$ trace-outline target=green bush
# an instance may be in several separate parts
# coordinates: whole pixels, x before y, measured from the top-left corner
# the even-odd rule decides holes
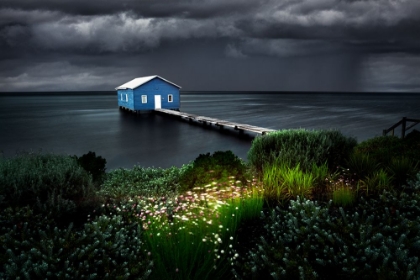
[[[100,156],[96,156],[95,152],[90,151],[86,154],[85,154],[80,157],[75,156],[75,157],[80,165],[88,172],[92,175],[93,181],[97,183],[98,184],[100,184],[104,178],[105,174],[106,166],[106,159],[105,159]]]
[[[244,184],[246,183],[247,174],[245,165],[242,160],[235,155],[230,151],[217,151],[210,155],[210,153],[205,154],[201,154],[190,164],[183,167],[180,179],[181,190],[183,191],[208,184],[214,181],[228,181],[228,177],[233,176]]]
[[[372,175],[373,171],[377,171],[381,168],[387,171],[392,177],[392,181],[393,185],[399,187],[406,183],[410,179],[414,178],[415,174],[420,170],[420,153],[418,148],[420,144],[420,140],[417,133],[410,133],[404,140],[394,136],[383,136],[372,138],[361,143],[355,148],[355,152],[346,163],[350,170],[360,174],[359,179],[364,180]]]
[[[3,207],[13,206],[13,207],[29,205],[36,208],[37,205],[49,205],[61,208],[82,203],[95,193],[96,190],[92,182],[91,176],[79,165],[75,159],[69,156],[50,154],[28,153],[22,153],[13,158],[0,158],[0,194],[3,198]]]
[[[415,130],[408,134],[406,138],[402,139],[395,136],[381,136],[369,139],[357,145],[355,151],[360,153],[367,154],[373,159],[379,163],[386,165],[390,162],[395,158],[400,158],[402,157],[411,159],[416,165],[420,160],[420,132]]]
[[[85,224],[84,228],[79,230],[73,229],[71,224],[67,228],[61,229],[50,226],[49,222],[41,215],[35,215],[29,207],[16,210],[9,208],[0,214],[0,239],[2,243],[0,250],[0,279],[7,279],[103,279],[146,279],[151,272],[151,263],[141,237],[141,226],[135,223],[125,224],[120,216],[101,216],[89,223]]]
[[[380,169],[380,165],[374,158],[369,156],[369,154],[363,154],[359,152],[355,152],[354,154],[353,152],[345,163],[346,166],[349,170],[354,176],[355,177],[359,179],[363,179],[366,177],[370,176]]]
[[[314,163],[319,166],[326,163],[330,169],[343,164],[357,143],[355,139],[343,136],[339,131],[331,131],[323,130],[311,131],[303,129],[295,130],[283,130],[274,132],[267,135],[257,137],[253,140],[252,145],[248,153],[248,159],[250,164],[255,167],[258,171],[262,171],[264,164],[271,164],[279,157],[287,161],[290,161],[293,167],[299,164],[304,171],[310,171]]]
[[[351,208],[344,209],[335,207],[331,202],[324,206],[308,200],[300,199],[291,202],[288,210],[278,209],[272,210],[268,216],[263,216],[265,232],[255,237],[256,246],[244,256],[237,260],[234,273],[238,278],[247,279],[399,279],[418,279],[420,275],[420,227],[419,182],[417,188],[413,187],[416,191],[411,195],[404,194],[396,195],[385,191],[378,199],[365,199],[361,197],[358,203]]]
[[[107,173],[106,177],[98,194],[111,198],[116,199],[126,198],[132,196],[147,196],[151,197],[156,196],[166,196],[177,193],[179,186],[179,179],[181,171],[178,167],[172,167],[167,169],[159,168],[146,168],[139,166],[135,166],[131,169],[117,169]]]
[[[403,139],[403,143],[408,153],[404,155],[406,156],[417,162],[420,162],[420,131],[414,129]]]
[[[398,187],[399,187],[407,183],[408,180],[411,180],[415,178],[416,173],[419,169],[419,164],[417,163],[413,160],[409,158],[405,157],[395,157],[388,163],[387,168],[388,172],[389,172],[393,179],[393,183]]]

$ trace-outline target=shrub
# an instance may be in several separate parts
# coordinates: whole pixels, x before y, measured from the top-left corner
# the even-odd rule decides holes
[[[151,264],[144,249],[144,243],[141,238],[141,227],[137,224],[124,224],[121,217],[115,216],[111,217],[101,216],[94,221],[86,224],[83,229],[77,230],[73,229],[71,223],[65,230],[50,226],[43,216],[34,214],[29,207],[14,210],[8,207],[0,216],[0,238],[3,244],[0,250],[0,279],[43,279],[47,278],[68,279],[86,279],[90,278],[107,279],[145,279],[150,273]]]
[[[217,151],[210,155],[210,153],[205,154],[201,154],[190,164],[183,167],[180,179],[181,191],[191,190],[192,188],[202,186],[212,182],[213,181],[227,181],[229,176],[233,176],[244,184],[246,183],[247,175],[245,165],[242,160],[235,155],[230,151]]]
[[[290,161],[293,167],[299,164],[304,171],[309,171],[314,163],[319,166],[326,162],[330,169],[338,165],[342,165],[349,155],[354,147],[357,143],[355,139],[343,136],[339,131],[330,131],[324,130],[312,131],[301,129],[297,130],[283,130],[274,132],[267,135],[257,137],[253,140],[252,145],[248,153],[248,160],[257,170],[261,172],[264,164],[271,164],[279,157],[287,161]]]
[[[387,167],[387,169],[392,177],[393,180],[392,180],[395,185],[399,187],[407,183],[407,179],[408,180],[414,179],[416,172],[418,169],[419,164],[415,162],[409,158],[405,157],[394,157],[389,163]]]
[[[105,159],[100,156],[96,156],[95,152],[90,151],[86,154],[85,154],[80,157],[74,156],[77,160],[80,165],[88,172],[92,175],[93,180],[98,184],[100,184],[104,178],[105,174],[106,166],[106,159]]]
[[[418,191],[420,191],[420,172],[416,174],[416,179],[410,180],[409,179],[408,184],[403,186],[403,188],[406,192],[408,191],[410,193]]]
[[[406,148],[407,154],[406,152],[405,156],[410,158],[416,162],[420,162],[420,131],[414,129],[408,134],[406,136],[403,140],[403,143]]]
[[[179,186],[180,169],[176,167],[172,167],[167,169],[157,168],[146,168],[138,166],[135,166],[131,169],[117,169],[112,171],[107,174],[100,191],[98,193],[101,195],[114,199],[119,199],[134,196],[159,196],[175,194],[178,190]]]
[[[3,198],[4,207],[10,206],[17,207],[28,205],[35,208],[40,205],[55,206],[56,209],[63,209],[67,207],[73,208],[73,205],[80,204],[95,193],[95,189],[91,177],[77,162],[74,158],[67,156],[51,154],[24,153],[10,159],[0,158],[0,194]]]
[[[238,277],[245,279],[335,279],[339,277],[343,279],[418,279],[420,275],[420,264],[419,260],[420,248],[420,209],[418,192],[414,195],[401,194],[397,196],[385,191],[378,199],[366,199],[362,197],[357,205],[349,209],[337,208],[331,202],[324,206],[319,205],[315,202],[299,199],[291,202],[288,210],[274,209],[267,216],[263,216],[265,232],[262,236],[255,240],[256,244],[245,257],[238,259],[233,273]]]
[[[346,167],[348,167],[351,171],[357,178],[362,179],[371,175],[375,173],[380,168],[380,164],[373,158],[368,155],[370,154],[363,154],[359,152],[354,152],[356,153],[352,153],[346,162]]]
[[[392,157],[399,156],[404,152],[404,148],[402,140],[395,136],[379,136],[367,140],[360,143],[355,147],[355,152],[362,154],[368,155],[373,160],[379,163],[386,163],[390,161]]]

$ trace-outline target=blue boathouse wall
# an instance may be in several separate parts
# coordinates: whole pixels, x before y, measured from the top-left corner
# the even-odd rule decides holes
[[[117,91],[118,99],[118,105],[127,109],[135,111],[147,111],[155,109],[155,95],[161,95],[161,108],[166,109],[170,109],[179,110],[180,106],[180,92],[179,88],[168,82],[157,77],[133,89],[120,89]],[[142,103],[142,96],[147,96],[147,103]],[[172,95],[172,102],[169,101],[169,95]]]

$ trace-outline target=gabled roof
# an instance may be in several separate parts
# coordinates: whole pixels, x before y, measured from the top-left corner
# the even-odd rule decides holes
[[[134,89],[150,81],[155,78],[158,78],[167,82],[179,88],[181,88],[181,87],[161,77],[157,75],[152,75],[154,76],[149,76],[136,78],[116,88],[115,89],[115,90],[122,89]]]

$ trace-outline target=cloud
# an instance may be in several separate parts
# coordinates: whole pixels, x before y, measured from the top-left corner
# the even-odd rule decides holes
[[[243,41],[255,39],[264,40],[273,45],[276,40],[284,45],[292,38],[294,46],[301,40],[300,50],[306,49],[309,42],[323,41],[336,45],[345,44],[354,49],[377,52],[390,51],[416,51],[420,44],[418,36],[420,32],[420,0],[369,0],[361,1],[311,0],[289,0],[285,1],[267,0],[254,1],[246,0],[227,1],[223,0],[135,1],[130,0],[119,2],[112,1],[98,2],[64,1],[59,4],[48,1],[38,1],[37,9],[29,9],[34,5],[27,1],[6,2],[5,8],[0,9],[0,46],[16,46],[25,38],[27,48],[44,50],[84,52],[88,53],[127,52],[143,52],[158,48],[165,41],[187,40],[199,38],[204,39],[229,39],[233,42],[239,40]],[[266,48],[269,54],[279,54],[271,48]],[[369,49],[376,42],[375,48]]]
[[[61,91],[113,89],[118,81],[125,80],[128,75],[131,68],[126,67],[130,64],[121,65],[111,62],[99,67],[78,61],[82,58],[72,58],[73,62],[66,60],[61,60],[43,61],[39,62],[33,61],[24,65],[20,65],[17,62],[15,66],[18,71],[0,75],[0,87],[9,91]],[[98,63],[99,58],[94,62]]]
[[[297,39],[333,40],[345,43],[359,42],[359,44],[379,40],[385,43],[389,40],[400,41],[402,45],[420,33],[420,2],[416,0],[387,0],[347,1],[325,0],[308,0],[300,1],[291,0],[287,1],[272,1],[263,7],[252,17],[238,19],[235,26],[250,37],[258,38]]]
[[[234,14],[246,14],[251,13],[255,8],[264,4],[268,0],[228,0],[175,0],[171,1],[163,0],[144,0],[140,1],[136,0],[123,0],[119,1],[109,0],[94,1],[76,0],[62,0],[58,1],[42,0],[35,1],[29,0],[2,0],[2,6],[10,9],[25,10],[36,10],[38,9],[52,11],[56,11],[71,15],[83,15],[88,16],[116,14],[129,11],[141,17],[152,18],[187,18],[200,19],[220,17],[225,17]]]
[[[243,59],[247,57],[247,56],[243,54],[241,50],[237,48],[233,45],[232,44],[228,44],[225,49],[225,55],[228,57],[239,59]]]
[[[97,1],[67,0],[56,1],[44,0],[2,0],[0,11],[0,84],[6,89],[49,89],[64,85],[68,89],[94,88],[100,82],[105,89],[126,82],[126,78],[150,74],[173,75],[182,81],[195,81],[194,88],[216,85],[234,88],[232,81],[247,87],[284,89],[289,90],[295,88],[328,90],[361,88],[357,79],[364,80],[366,88],[374,89],[383,84],[390,88],[402,87],[403,83],[414,89],[419,82],[414,74],[420,66],[416,61],[420,54],[420,0],[181,0],[124,0],[120,1],[106,0]],[[288,76],[280,82],[265,82],[266,77]],[[384,67],[395,70],[377,70]],[[261,79],[249,79],[258,75]]]
[[[0,26],[17,24],[22,25],[37,24],[45,22],[48,22],[60,20],[63,15],[62,13],[57,11],[43,10],[36,9],[34,10],[26,10],[18,9],[4,8],[0,10]]]
[[[219,38],[233,36],[237,36],[237,30],[222,19],[218,21],[212,20],[201,20],[181,18],[144,18],[128,12],[111,15],[89,16],[78,16],[66,15],[56,18],[54,13],[12,11],[16,17],[26,13],[30,19],[14,25],[6,25],[0,32],[3,42],[9,46],[16,46],[18,42],[22,42],[26,45],[44,50],[85,52],[89,53],[96,52],[131,52],[146,51],[158,47],[162,41],[196,38]],[[11,15],[6,22],[13,22]],[[49,21],[47,15],[51,16]],[[21,40],[24,36],[26,40]]]
[[[405,91],[420,92],[420,55],[398,54],[391,55],[387,54],[375,54],[369,56],[364,62],[363,68],[364,70],[363,77],[364,75],[364,86],[366,90],[379,91],[389,91],[393,92],[398,91]]]

